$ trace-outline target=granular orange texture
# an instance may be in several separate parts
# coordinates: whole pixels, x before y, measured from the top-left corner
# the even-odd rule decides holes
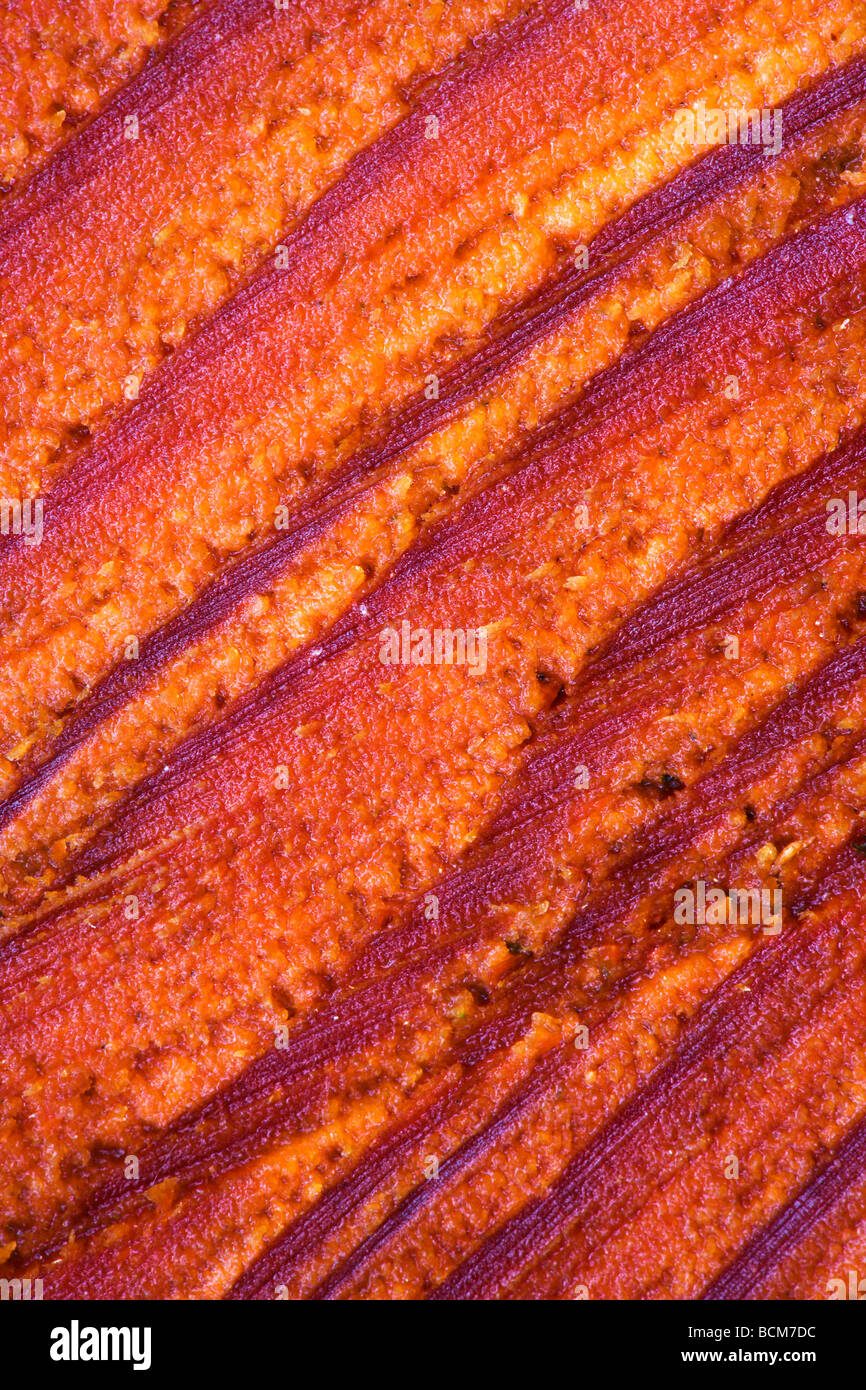
[[[0,345],[0,890],[0,1019],[6,1086],[0,1105],[0,1257],[5,1277],[41,1277],[49,1298],[412,1299],[818,1297],[862,1250],[865,1008],[861,906],[866,836],[866,577],[858,505],[866,458],[865,16],[853,0],[626,0],[581,11],[561,0],[471,0],[458,4],[316,0],[301,10],[248,0],[208,6],[29,8],[11,26],[0,259],[6,333]],[[775,148],[689,139],[684,113],[771,108],[781,123]],[[45,503],[38,534],[20,530],[12,503]]]

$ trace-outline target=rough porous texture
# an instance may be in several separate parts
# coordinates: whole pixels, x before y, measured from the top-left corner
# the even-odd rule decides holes
[[[0,98],[0,709],[0,1273],[43,1281],[46,1298],[330,1299],[822,1298],[866,1264],[866,49],[866,12],[858,0],[494,0],[114,3],[29,0],[8,19]]]

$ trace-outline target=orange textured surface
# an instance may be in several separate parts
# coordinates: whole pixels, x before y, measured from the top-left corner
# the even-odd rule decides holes
[[[0,1272],[41,1280],[50,1299],[819,1299],[866,1256],[866,343],[866,11],[854,0],[538,0],[371,0],[52,4],[32,0],[9,19],[0,83],[0,1035]]]

